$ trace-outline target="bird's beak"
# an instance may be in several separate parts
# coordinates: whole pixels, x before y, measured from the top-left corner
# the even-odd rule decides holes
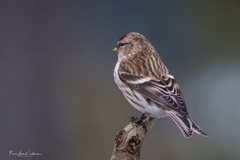
[[[118,48],[116,47],[112,50],[118,52]]]

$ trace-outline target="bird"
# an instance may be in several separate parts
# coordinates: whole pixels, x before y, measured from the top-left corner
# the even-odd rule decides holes
[[[118,60],[115,66],[114,71],[114,80],[118,87],[120,89],[127,100],[132,106],[144,114],[146,114],[153,118],[157,118],[157,119],[169,116],[177,125],[185,138],[188,138],[192,136],[194,132],[202,136],[208,137],[207,133],[204,132],[189,116],[184,98],[180,90],[179,86],[174,77],[169,71],[162,61],[158,53],[150,41],[141,34],[136,32],[131,32],[124,35],[117,41],[117,46],[112,50],[118,52]]]

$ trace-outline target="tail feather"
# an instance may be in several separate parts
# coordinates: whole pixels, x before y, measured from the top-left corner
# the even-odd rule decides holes
[[[177,125],[181,131],[184,137],[186,138],[190,138],[193,134],[195,132],[199,134],[200,135],[205,136],[207,137],[208,135],[198,126],[197,125],[194,121],[191,120],[189,116],[183,116],[176,113],[170,112],[168,113],[169,115]]]

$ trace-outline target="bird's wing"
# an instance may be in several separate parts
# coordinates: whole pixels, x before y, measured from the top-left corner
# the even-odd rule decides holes
[[[119,76],[120,80],[133,90],[134,90],[142,94],[146,99],[147,100],[151,99],[154,103],[158,104],[166,109],[174,110],[175,111],[181,115],[187,115],[188,113],[186,107],[185,101],[182,94],[176,81],[172,75],[168,75],[167,77],[163,77],[159,80],[155,80],[148,77],[143,77],[134,75],[124,74],[119,73]]]

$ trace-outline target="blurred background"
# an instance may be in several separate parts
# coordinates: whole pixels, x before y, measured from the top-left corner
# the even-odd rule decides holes
[[[240,1],[176,1],[145,1],[141,0],[135,1],[124,0],[120,1],[74,0],[67,1],[13,0],[0,2],[0,134],[0,159],[17,159],[16,155],[9,157],[9,151],[17,152],[33,152],[43,154],[39,156],[35,156],[29,159],[89,160],[96,159],[102,160],[110,159],[112,153],[115,134],[126,126],[131,116],[138,116],[142,114],[129,105],[113,81],[113,70],[117,61],[117,53],[112,51],[116,44],[118,39],[125,34],[133,31],[141,33],[153,44],[167,67],[177,80],[185,98],[190,115],[195,122],[211,136],[207,139],[196,134],[191,139],[185,139],[176,125],[170,118],[159,119],[145,140],[141,153],[141,159],[162,160],[182,159],[187,160],[213,160],[240,159],[240,129],[239,125],[240,119],[240,30]]]

